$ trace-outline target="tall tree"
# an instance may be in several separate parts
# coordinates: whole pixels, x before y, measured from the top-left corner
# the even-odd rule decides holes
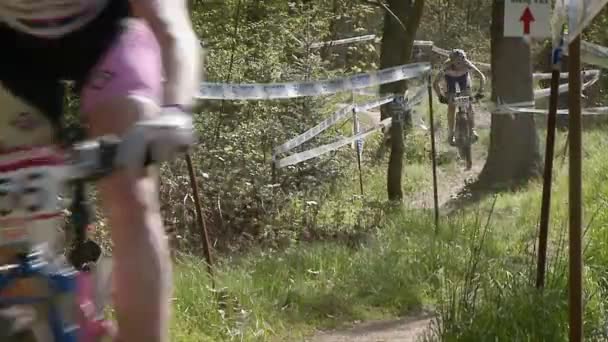
[[[424,0],[387,0],[386,4],[380,61],[380,65],[382,69],[408,63],[411,58],[415,36],[423,13]],[[403,197],[401,180],[402,176],[404,144],[403,122],[394,121],[389,131],[391,150],[387,178],[387,188],[389,200],[401,201]],[[404,94],[407,89],[406,80],[380,86],[381,94]],[[394,117],[394,106],[384,105],[381,109],[381,118]]]
[[[525,181],[534,176],[538,176],[542,169],[538,135],[535,127],[534,116],[526,114],[499,114],[492,115],[489,152],[486,163],[479,177],[477,184],[482,187],[499,187],[510,186]],[[533,84],[530,45],[520,38],[504,38],[504,0],[494,0],[492,10],[491,42],[492,92],[492,99],[496,102],[497,97],[506,103],[515,103],[533,101]]]

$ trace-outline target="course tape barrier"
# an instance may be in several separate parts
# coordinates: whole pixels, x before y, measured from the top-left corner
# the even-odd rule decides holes
[[[353,110],[358,111],[366,111],[390,102],[395,98],[391,95],[382,98],[373,100],[362,104],[354,105],[348,105],[336,111],[329,117],[310,129],[279,146],[275,148],[273,154],[275,155],[289,151],[316,136],[342,119],[352,113]]]
[[[310,48],[319,48],[327,46],[336,46],[348,44],[373,40],[377,43],[381,41],[381,38],[376,36],[375,34],[369,34],[365,35],[334,40],[330,41],[320,42],[310,44]],[[432,46],[433,42],[431,41],[415,40],[413,44],[415,46]],[[302,46],[306,46],[304,43]]]
[[[561,27],[566,24],[568,25],[568,35],[565,39],[567,45],[580,35],[584,28],[588,26],[594,18],[608,2],[608,0],[556,0],[551,20],[553,41],[555,47],[561,36]]]
[[[582,84],[582,89],[585,89],[594,84],[599,80],[600,76],[600,72],[583,72],[583,76],[593,76],[590,80]],[[550,96],[550,88],[539,89],[534,91],[534,99],[544,98]],[[563,93],[567,92],[569,88],[569,84],[565,83],[558,86],[558,93]]]
[[[544,80],[551,79],[552,77],[552,73],[533,73],[533,78],[535,81],[540,80]],[[596,69],[589,69],[591,70],[587,70],[581,71],[581,75],[584,76],[598,74],[599,76],[600,70]],[[568,72],[562,72],[564,73],[560,73],[560,79],[564,79],[568,78],[569,74]]]
[[[347,105],[333,113],[331,116],[305,132],[293,138],[274,149],[273,156],[287,152],[313,138],[353,112],[360,113],[369,111],[371,109],[376,108],[388,103],[392,102],[395,97],[394,94],[376,99],[360,104],[355,104]],[[412,97],[407,100],[405,110],[410,110],[424,99],[427,87],[425,82],[420,86],[419,86]]]
[[[583,62],[592,65],[603,68],[608,69],[608,48],[606,47],[584,41],[581,41],[581,58]],[[449,56],[450,51],[448,50],[433,46],[432,51],[440,55],[447,57]],[[491,64],[480,62],[471,62],[474,64],[487,71],[491,70]],[[551,77],[550,74],[544,73],[534,73],[533,76],[535,80],[540,79],[546,79]],[[568,49],[563,49],[563,54],[567,56],[568,52]],[[567,73],[559,75],[563,78],[567,78]]]
[[[426,73],[430,72],[430,63],[414,63],[408,64],[336,79],[307,82],[295,82],[260,84],[228,84],[203,82],[200,87],[200,92],[196,99],[241,100],[258,100],[281,99],[334,94],[340,92],[365,88],[398,81],[423,77]]]
[[[372,34],[368,34],[370,35],[366,35],[360,36],[347,38],[323,42],[314,43],[310,45],[310,48],[318,48],[328,46],[335,46],[349,44],[351,43],[367,41],[376,39],[376,35]]]
[[[391,126],[392,118],[387,118],[379,123],[354,136],[348,137],[329,144],[320,146],[312,149],[289,156],[275,162],[276,168],[282,168],[287,166],[294,165],[319,156],[338,149],[344,146],[352,143],[360,139],[364,139],[371,134],[383,128]]]
[[[584,63],[592,65],[606,69],[608,69],[608,47],[606,47],[588,42],[584,41],[581,41],[581,59]],[[563,49],[562,53],[567,56],[568,54],[568,49]]]
[[[548,114],[548,109],[529,108],[521,107],[508,106],[503,105],[494,113],[497,114],[524,113],[529,114]],[[608,115],[608,107],[591,107],[589,108],[584,108],[581,113],[584,115]],[[558,109],[557,112],[558,115],[568,115],[569,109]]]
[[[497,114],[511,114],[515,113],[526,114],[548,114],[548,109],[544,109],[534,108],[536,102],[532,101],[528,101],[515,103],[504,103],[499,97],[497,105],[491,110],[492,115]],[[604,115],[608,114],[608,107],[590,107],[588,108],[582,108],[582,115]],[[568,109],[558,109],[557,114],[560,115],[568,115]]]

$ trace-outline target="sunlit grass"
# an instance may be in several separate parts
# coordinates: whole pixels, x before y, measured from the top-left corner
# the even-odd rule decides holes
[[[567,234],[567,163],[562,164],[556,155],[556,164],[551,226],[547,288],[542,294],[534,290],[534,250],[540,205],[541,185],[534,182],[523,190],[490,196],[461,214],[442,219],[442,228],[436,235],[431,216],[423,211],[383,207],[382,225],[373,229],[368,237],[352,245],[337,241],[322,241],[309,244],[294,243],[283,250],[257,250],[243,256],[222,259],[217,268],[217,291],[213,292],[203,264],[193,257],[181,257],[176,265],[176,287],[172,335],[174,341],[301,341],[317,329],[326,329],[357,320],[399,316],[429,306],[434,307],[444,324],[433,330],[446,341],[562,341],[567,339],[566,249],[564,245]],[[589,132],[585,137],[584,183],[586,238],[586,311],[585,321],[588,340],[601,340],[606,319],[604,308],[608,259],[608,216],[603,209],[608,197],[608,163],[603,154],[608,142],[600,132]],[[337,206],[351,213],[349,224],[353,223],[364,209],[362,202],[351,199],[359,193],[358,174],[341,181],[337,191],[326,194],[324,219],[328,227]],[[429,186],[429,167],[424,164],[410,164],[405,169],[407,197]],[[386,184],[381,167],[370,167],[364,172],[366,196],[383,202]]]

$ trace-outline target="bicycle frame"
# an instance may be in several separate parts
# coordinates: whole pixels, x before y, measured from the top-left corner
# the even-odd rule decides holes
[[[20,297],[0,298],[0,309],[8,308],[18,305],[31,305],[44,302],[48,307],[48,326],[54,342],[91,342],[105,336],[110,336],[111,326],[100,317],[95,317],[95,310],[92,292],[93,286],[91,278],[92,274],[86,270],[78,270],[66,263],[55,264],[53,260],[58,255],[47,255],[45,248],[36,245],[29,254],[18,256],[19,262],[8,265],[0,266],[0,294],[18,280],[37,277],[43,283],[48,285],[49,293],[43,297]],[[111,160],[116,149],[114,145],[108,145],[105,149],[103,144],[96,145],[81,145],[80,150],[75,150],[73,163],[66,164],[64,178],[53,178],[51,182],[67,183],[73,180],[89,180],[111,172]],[[71,295],[74,302],[74,322],[66,322],[54,300],[63,295]]]
[[[46,268],[49,264],[40,257],[40,253],[31,253],[23,258],[21,263],[14,265],[5,266],[4,269],[8,269],[8,275],[0,274],[0,291],[4,290],[16,280],[35,276],[39,276],[48,282],[49,288],[54,290],[49,297],[44,297],[34,298],[30,297],[16,298],[0,298],[0,307],[8,307],[16,305],[29,305],[44,302],[48,302],[49,308],[49,324],[54,340],[58,342],[77,342],[77,329],[65,325],[57,307],[52,300],[52,296],[74,292],[77,284],[75,271],[62,273],[51,272],[47,272]]]
[[[470,96],[461,96],[457,93],[455,97],[454,98],[454,103],[456,106],[456,113],[460,112],[464,112],[465,113],[470,114],[471,111],[472,101]]]
[[[460,92],[457,92],[454,98],[454,102],[457,108],[456,109],[454,124],[455,140],[455,145],[458,149],[460,157],[465,161],[467,170],[472,167],[471,145],[473,141],[472,128],[472,100],[470,96],[460,96]]]

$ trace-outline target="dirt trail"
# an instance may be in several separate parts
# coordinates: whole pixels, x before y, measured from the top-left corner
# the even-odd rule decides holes
[[[306,342],[389,342],[393,341],[408,342],[417,342],[428,331],[433,318],[430,314],[426,313],[395,320],[374,321],[357,324],[350,328],[327,332],[321,332]],[[437,167],[438,191],[438,200],[440,208],[462,189],[468,181],[475,179],[483,167],[487,152],[487,146],[478,143],[473,146],[473,169],[466,171],[461,164],[455,166],[456,170]],[[425,191],[421,191],[418,196],[409,200],[411,206],[417,208],[433,208],[433,193],[431,189]],[[481,136],[490,129],[490,115],[485,108],[476,108],[477,128]],[[436,142],[438,150],[453,150],[453,148],[446,145],[442,127],[436,127]],[[381,114],[376,111],[364,112],[373,122],[378,122]]]
[[[349,329],[336,332],[325,332],[319,334],[308,342],[388,342],[392,341],[409,342],[416,342],[421,338],[431,323],[432,319],[428,314],[422,314],[420,315],[401,319],[382,321],[375,321],[358,324]]]
[[[437,169],[438,205],[442,207],[465,186],[467,182],[474,180],[481,171],[484,165],[487,154],[487,147],[478,142],[477,144],[473,145],[473,167],[469,170],[465,170],[461,162],[452,167],[445,168],[440,165]],[[417,196],[408,199],[408,205],[413,208],[433,208],[433,188],[421,189]],[[491,120],[491,115],[484,105],[476,105],[476,127],[481,136],[489,131]],[[445,128],[438,125],[435,127],[436,137],[436,145],[437,155],[444,154],[456,154],[456,148],[447,145]],[[361,113],[373,123],[380,122],[380,113],[377,109],[367,111]],[[426,120],[419,117],[413,117],[414,121],[415,129],[429,129]]]

